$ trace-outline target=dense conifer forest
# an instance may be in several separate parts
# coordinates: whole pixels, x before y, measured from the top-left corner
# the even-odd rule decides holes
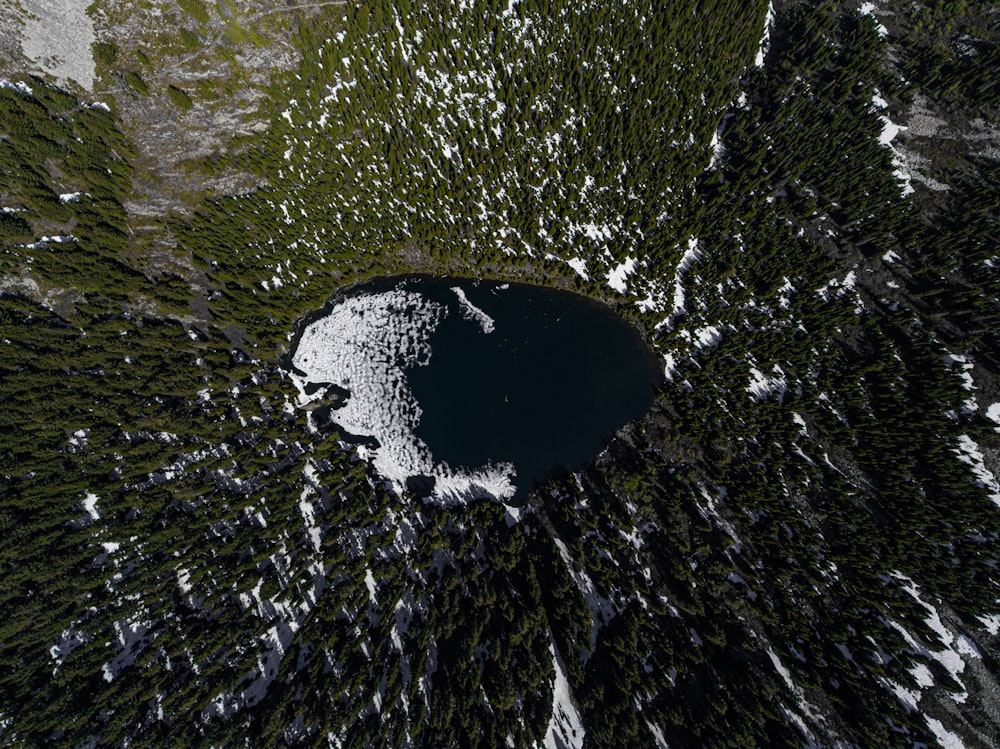
[[[827,2],[464,0],[329,3],[284,28],[249,3],[179,0],[160,49],[102,36],[93,53],[106,97],[22,73],[0,85],[0,690],[0,746],[673,747],[760,746],[995,746],[1000,737],[1000,484],[1000,277],[997,67],[1000,18],[985,2]],[[296,324],[348,283],[412,271],[560,286],[606,301],[637,326],[664,363],[666,379],[648,416],[622,429],[588,469],[539,485],[520,509],[487,498],[447,503],[390,488],[346,437],[302,408],[285,360]],[[225,149],[183,161],[187,183],[217,184],[236,173],[249,188],[184,195],[188,207],[148,216],[134,209],[156,182],[137,111],[162,104],[183,127],[256,80],[240,66],[280,48],[294,50],[295,67],[275,69],[259,101],[266,128],[227,136]],[[156,55],[197,57],[202,49],[220,61],[198,86],[163,80]],[[943,123],[934,137],[920,135],[915,112]]]

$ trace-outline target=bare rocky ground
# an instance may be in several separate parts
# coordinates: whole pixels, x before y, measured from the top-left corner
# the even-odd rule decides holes
[[[0,0],[0,77],[41,74],[85,96],[115,107],[138,149],[134,195],[127,205],[137,234],[154,230],[170,213],[188,214],[203,196],[240,194],[255,189],[257,178],[242,171],[205,171],[203,163],[231,153],[238,137],[264,133],[268,126],[267,91],[276,73],[292,70],[300,60],[291,40],[300,25],[342,2],[273,5],[245,0],[199,4],[202,12],[194,15],[176,3],[137,3],[124,0],[97,0],[88,10],[93,40],[113,51],[102,60],[98,53],[93,78],[81,73],[68,80],[55,55],[60,38],[39,39],[37,33],[29,46],[26,33],[38,24],[38,12],[63,13],[56,5],[70,5],[72,0],[54,4],[51,0]],[[171,86],[188,96],[190,107],[179,105],[169,94]],[[52,30],[60,25],[48,18]],[[54,51],[47,56],[46,44]]]
[[[207,169],[206,165],[239,149],[239,138],[266,133],[270,115],[268,90],[277,74],[295,69],[300,57],[292,41],[300,26],[345,3],[341,1],[300,4],[290,0],[279,6],[252,0],[186,1],[186,10],[175,2],[134,2],[130,0],[98,0],[88,7],[87,0],[0,0],[0,78],[19,78],[31,73],[53,80],[87,99],[113,106],[137,150],[132,198],[125,205],[132,222],[134,261],[148,273],[176,272],[198,289],[203,279],[188,258],[177,252],[163,221],[172,215],[188,215],[204,197],[244,194],[259,186],[259,177],[238,169]],[[59,53],[60,37],[54,30],[68,23],[93,26],[82,34],[92,58],[84,59],[76,42],[71,66]]]
[[[257,178],[235,171],[209,175],[200,168],[203,161],[228,154],[235,138],[267,131],[267,89],[274,73],[293,69],[300,60],[290,40],[299,24],[318,11],[315,7],[286,6],[274,12],[261,12],[259,3],[220,4],[216,7],[206,6],[208,18],[204,23],[172,2],[146,7],[122,0],[100,1],[94,17],[98,40],[119,47],[114,63],[100,66],[96,96],[113,97],[139,149],[134,197],[127,206],[139,230],[147,219],[157,220],[173,212],[188,213],[201,196],[245,193],[255,187]],[[171,85],[188,95],[192,105],[188,110],[172,101],[168,93]],[[137,91],[129,77],[137,74],[149,91]],[[260,41],[242,38],[252,30]]]

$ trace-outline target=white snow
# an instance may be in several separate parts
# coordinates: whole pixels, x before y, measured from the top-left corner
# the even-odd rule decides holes
[[[567,547],[560,539],[553,539],[569,571],[570,575],[577,587],[584,596],[591,613],[590,640],[590,650],[593,651],[596,646],[597,636],[600,628],[616,615],[615,607],[609,599],[598,593],[590,577],[583,570],[577,570]]]
[[[767,398],[773,393],[782,394],[787,391],[787,382],[781,369],[775,364],[774,369],[778,376],[768,376],[755,367],[751,367],[750,374],[750,382],[746,390],[754,400],[758,401]]]
[[[695,331],[696,344],[697,348],[711,348],[718,344],[722,337],[722,334],[718,327],[709,325],[701,328]]]
[[[589,277],[586,266],[586,262],[580,257],[575,257],[566,261],[575,272],[585,280],[589,280]]]
[[[978,617],[983,626],[991,635],[996,636],[1000,631],[1000,615],[993,615],[988,617],[982,616]]]
[[[58,641],[50,648],[49,653],[54,664],[52,674],[56,675],[65,659],[68,656],[81,645],[87,642],[87,638],[83,633],[76,630],[71,626],[63,630]]]
[[[100,520],[102,516],[97,506],[97,504],[99,497],[92,493],[88,492],[85,497],[83,504],[83,508],[93,521]]]
[[[670,749],[666,741],[665,737],[661,728],[647,721],[646,723],[647,727],[653,736],[656,743],[657,749]]]
[[[365,584],[368,590],[370,602],[375,605],[377,605],[377,585],[371,569],[366,567],[365,574]]]
[[[459,287],[452,287],[451,289],[457,296],[459,300],[461,310],[464,318],[478,322],[484,334],[492,333],[495,329],[495,321],[486,313],[481,309],[472,304],[469,300],[464,290]]]
[[[906,126],[896,124],[883,113],[880,117],[884,126],[879,137],[879,143],[890,149],[892,156],[892,161],[895,168],[894,174],[902,184],[901,192],[903,196],[913,193],[914,189],[911,184],[912,178],[911,170],[904,157],[903,153],[893,145],[893,141],[899,133],[908,129]],[[873,99],[873,104],[882,111],[886,108],[886,102],[876,95]]]
[[[965,749],[965,745],[959,737],[946,729],[940,721],[930,716],[924,716],[927,723],[938,741],[944,749]]]
[[[759,68],[763,67],[766,55],[768,53],[770,45],[770,34],[774,23],[775,17],[773,3],[769,3],[768,9],[765,21],[763,33],[755,59],[754,65]]]
[[[607,276],[607,281],[608,285],[619,293],[624,294],[627,290],[627,276],[633,273],[637,266],[636,258],[629,256],[621,263],[609,272]]]
[[[815,722],[817,721],[817,713],[805,698],[804,692],[794,681],[790,672],[781,661],[779,657],[771,648],[767,646],[766,651],[776,672],[780,675],[786,686],[795,697],[799,707],[805,714],[809,718]],[[789,710],[789,715],[804,733],[811,744],[815,745],[815,738],[808,729],[804,721]]]
[[[921,598],[918,587],[915,582],[898,571],[892,571],[892,577],[902,582],[902,588],[928,612],[924,623],[936,634],[938,642],[931,645],[933,649],[929,650],[919,644],[908,630],[897,622],[889,620],[888,624],[898,631],[913,650],[927,658],[935,660],[945,669],[956,683],[963,685],[960,676],[964,671],[967,660],[981,657],[974,643],[962,633],[955,634],[945,626],[935,606]],[[910,671],[918,685],[918,690],[914,692],[904,689],[898,685],[892,684],[898,696],[905,695],[909,704],[916,706],[919,702],[921,690],[933,685],[934,679],[929,669],[919,664]],[[950,695],[955,702],[964,703],[968,697],[968,692],[964,691]]]
[[[981,484],[991,492],[989,498],[1000,507],[1000,486],[995,475],[986,467],[983,453],[979,445],[967,435],[962,434],[959,438],[959,446],[956,450],[960,461],[967,463]]]
[[[306,397],[303,387],[309,383],[332,383],[349,391],[348,401],[335,412],[335,421],[349,434],[377,439],[379,446],[371,451],[371,463],[400,492],[410,476],[431,476],[436,480],[434,494],[441,500],[458,500],[484,492],[498,498],[513,496],[514,469],[510,463],[489,464],[470,470],[453,470],[448,464],[435,461],[427,445],[414,434],[423,413],[408,385],[404,372],[411,366],[425,366],[431,358],[429,336],[447,313],[447,308],[415,292],[399,287],[389,291],[348,297],[332,308],[328,315],[310,324],[303,332],[293,357],[293,364],[304,376],[292,375],[302,390],[298,406],[322,396],[322,391]]]
[[[2,87],[17,91],[24,95],[33,96],[33,89],[25,83],[21,81],[13,82],[6,79],[0,79],[0,87]],[[5,212],[11,211],[14,209],[8,209],[4,208]]]
[[[1000,402],[992,404],[986,409],[985,416],[998,425],[996,431],[1000,432]]]
[[[178,566],[175,571],[177,577],[178,587],[182,594],[186,595],[191,592],[192,587],[190,583],[190,572],[188,569]]]
[[[678,316],[686,312],[685,305],[686,300],[683,282],[686,274],[695,261],[700,258],[702,253],[699,248],[699,239],[692,237],[688,241],[688,246],[681,258],[675,271],[674,280],[673,309],[669,317],[662,321],[657,327],[666,326],[670,329]]]
[[[75,452],[84,449],[88,442],[89,430],[87,429],[78,429],[69,437],[68,442],[71,451]]]
[[[958,365],[959,369],[959,373],[963,381],[963,388],[972,394],[964,401],[963,408],[964,414],[974,414],[978,409],[978,403],[975,395],[976,387],[972,372],[974,365],[965,355],[957,354],[948,354],[945,358],[950,366]]]
[[[675,357],[672,353],[669,352],[664,355],[664,374],[667,380],[672,381],[673,377],[677,370],[677,365]]]
[[[112,682],[122,671],[135,663],[136,657],[156,636],[150,634],[146,624],[137,619],[127,619],[123,618],[114,622],[119,647],[119,651],[115,658],[108,663],[103,664],[102,669],[104,679],[108,682]]]
[[[585,732],[579,712],[573,702],[563,660],[555,644],[551,630],[549,631],[550,647],[555,675],[553,687],[553,702],[550,722],[544,740],[545,749],[582,749]]]
[[[877,21],[875,14],[876,7],[875,3],[869,2],[863,2],[859,9],[862,14],[869,15],[876,19],[876,28],[880,37],[884,38],[888,36],[888,31],[881,23]]]

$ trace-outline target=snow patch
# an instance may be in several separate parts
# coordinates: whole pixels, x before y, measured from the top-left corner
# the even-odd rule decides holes
[[[883,128],[879,138],[879,143],[890,149],[892,156],[892,161],[895,168],[894,175],[902,184],[901,192],[903,196],[913,193],[914,189],[911,184],[913,171],[907,163],[901,150],[892,144],[899,133],[908,129],[907,127],[893,122],[887,115],[881,113],[880,118],[883,124]],[[886,108],[886,102],[876,95],[873,99],[873,104],[882,111]]]
[[[28,85],[22,81],[13,82],[6,79],[0,79],[0,87],[11,89],[27,96],[33,96],[33,89]]]
[[[92,493],[88,492],[83,502],[83,509],[93,521],[101,520],[102,516],[97,506],[97,504],[99,497]]]
[[[586,267],[586,263],[581,257],[575,257],[566,261],[575,272],[585,280],[589,280],[589,276]]]
[[[967,435],[963,434],[959,438],[959,446],[956,451],[960,460],[970,466],[980,485],[990,491],[989,499],[1000,507],[1000,486],[995,475],[986,467],[983,453],[979,445]]]
[[[998,402],[990,405],[985,412],[986,417],[998,425],[998,427],[994,430],[1000,432],[1000,402]]]
[[[770,47],[770,34],[774,24],[775,16],[773,2],[770,2],[768,8],[763,33],[755,59],[754,66],[760,68],[764,66],[765,59]]]
[[[965,749],[965,745],[959,737],[946,729],[940,721],[930,716],[924,716],[928,726],[935,735],[936,739],[944,749]]]
[[[702,254],[699,248],[699,239],[692,237],[688,241],[688,246],[680,260],[675,271],[674,280],[673,309],[670,316],[657,325],[657,329],[664,326],[671,330],[677,317],[687,312],[685,306],[686,300],[684,288],[684,279],[691,266],[700,258]]]
[[[627,292],[627,276],[633,273],[637,266],[636,258],[631,257],[626,257],[625,261],[621,263],[608,273],[607,278],[607,282],[609,286],[619,293],[623,294]]]
[[[544,740],[545,749],[582,749],[585,733],[580,714],[573,702],[564,662],[555,644],[551,629],[549,633],[550,647],[555,675],[553,687],[553,702],[550,722]]]
[[[695,346],[700,349],[715,347],[722,338],[722,334],[718,327],[709,325],[701,328],[695,331]]]
[[[863,2],[860,7],[859,10],[862,14],[872,16],[876,22],[876,29],[878,34],[881,38],[885,38],[888,36],[888,32],[885,26],[880,23],[875,15],[876,5],[871,2]]]
[[[751,367],[750,374],[750,382],[746,389],[747,391],[754,400],[759,401],[764,399],[775,393],[781,395],[787,391],[787,382],[781,369],[775,364],[774,369],[778,376],[768,376],[755,367]]]

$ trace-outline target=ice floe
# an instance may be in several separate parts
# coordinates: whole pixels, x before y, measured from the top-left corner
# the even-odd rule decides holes
[[[495,329],[495,321],[486,313],[481,309],[472,304],[469,300],[463,289],[459,287],[452,287],[451,289],[458,297],[462,313],[465,318],[477,322],[480,326],[484,334],[492,333]]]
[[[299,407],[322,396],[322,390],[307,396],[305,385],[334,385],[349,392],[346,402],[336,410],[334,420],[344,431],[357,437],[374,438],[379,445],[367,452],[375,469],[400,492],[410,477],[433,477],[435,497],[444,501],[487,495],[503,499],[514,495],[514,467],[508,463],[489,464],[472,469],[455,469],[434,459],[428,446],[414,434],[423,412],[410,389],[405,374],[410,367],[428,365],[432,353],[428,338],[447,314],[448,308],[414,291],[398,288],[386,291],[348,297],[332,307],[328,314],[305,327],[292,359],[301,393]],[[469,303],[470,312],[487,332],[493,320]]]

